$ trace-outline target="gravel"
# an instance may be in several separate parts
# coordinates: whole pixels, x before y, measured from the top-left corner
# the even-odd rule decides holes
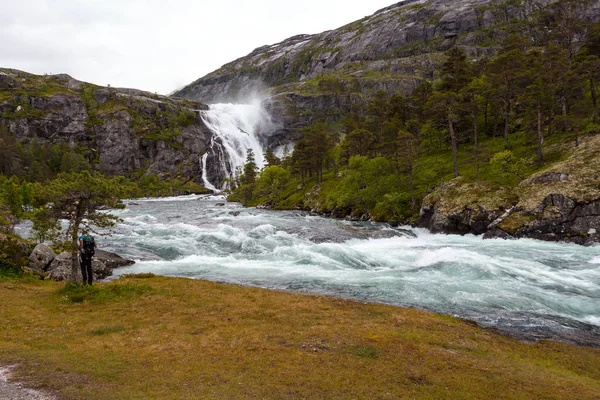
[[[12,367],[8,366],[9,367],[0,367],[0,399],[5,400],[57,400],[57,398],[41,391],[23,387],[20,383],[16,382],[10,381]]]

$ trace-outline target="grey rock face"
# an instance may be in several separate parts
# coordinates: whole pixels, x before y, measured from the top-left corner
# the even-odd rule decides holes
[[[30,255],[29,258],[29,268],[42,272],[47,270],[52,262],[56,257],[54,251],[44,244],[38,244]]]
[[[468,234],[484,234],[484,238],[532,238],[549,241],[563,241],[586,245],[590,245],[600,242],[600,200],[589,202],[578,202],[561,194],[553,194],[545,198],[534,212],[526,215],[530,221],[510,234],[497,226],[502,220],[508,218],[513,213],[522,212],[522,209],[513,209],[508,212],[499,209],[491,210],[480,208],[476,210],[466,207],[459,211],[449,214],[444,212],[434,205],[424,204],[421,209],[419,221],[419,226],[427,228],[435,233]]]
[[[96,250],[94,258],[95,260],[104,264],[109,268],[116,268],[131,265],[135,263],[133,260],[129,260],[124,258],[117,254],[102,250]]]
[[[52,262],[47,271],[49,273],[48,278],[49,279],[57,281],[65,281],[70,279],[71,275],[71,254],[67,252],[63,252],[57,256]],[[80,271],[78,276],[77,281],[81,282],[81,274]]]
[[[183,177],[201,183],[200,157],[206,150],[212,134],[204,124],[198,113],[208,107],[201,103],[167,97],[132,89],[103,88],[80,82],[66,75],[38,76],[20,71],[0,68],[0,119],[18,141],[26,143],[36,139],[41,145],[65,143],[72,147],[90,148],[88,161],[103,173],[114,175],[127,175],[146,168],[149,173],[167,177]],[[196,117],[179,123],[180,114],[194,112]],[[22,88],[21,82],[27,83],[27,89]]]
[[[466,207],[459,211],[448,214],[443,212],[438,208],[424,203],[420,211],[419,226],[427,228],[434,233],[460,234],[462,235],[470,233],[477,234],[483,234],[488,232],[488,228],[503,212],[503,210],[487,210],[480,207],[476,209]]]
[[[134,264],[134,261],[125,259],[117,254],[101,250],[97,250],[92,262],[92,269],[94,276],[94,280],[100,280],[112,275],[113,268]],[[66,281],[71,279],[71,254],[67,252],[63,252],[54,259],[47,270],[49,279],[57,281]],[[81,283],[81,272],[78,267],[76,280]]]
[[[103,262],[101,260],[94,258],[92,261],[92,271],[94,276],[94,280],[99,280],[107,278],[107,277],[112,275],[113,272],[112,269]]]
[[[586,245],[600,242],[600,200],[589,202],[578,202],[561,194],[552,194],[545,199],[538,209],[534,220],[525,226],[519,229],[515,234],[516,237],[531,237],[543,240],[556,241],[568,241]]]
[[[480,45],[490,38],[478,33],[486,27],[496,42],[500,43],[506,33],[501,29],[491,31],[488,29],[514,19],[526,19],[532,13],[547,5],[551,0],[515,5],[487,0],[424,0],[420,1],[404,1],[383,9],[370,16],[336,29],[315,35],[298,35],[273,45],[259,47],[249,54],[192,83],[174,95],[209,102],[239,101],[265,89],[308,80],[322,73],[342,71],[368,71],[385,73],[394,71],[395,65],[404,61],[407,65],[404,74],[421,77],[432,77],[433,64],[424,65],[420,62],[424,55],[444,51],[456,44],[466,47],[469,55],[488,51]],[[407,85],[396,83],[389,89],[398,90]],[[591,11],[589,16],[592,20],[599,16]],[[362,83],[370,80],[358,78]],[[600,2],[593,1],[595,8]]]

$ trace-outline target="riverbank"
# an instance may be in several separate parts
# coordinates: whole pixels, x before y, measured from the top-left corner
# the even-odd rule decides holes
[[[195,280],[155,277],[146,279],[128,278],[97,285],[91,290],[64,290],[64,284],[44,281],[0,280],[0,319],[7,322],[0,343],[0,364],[17,365],[14,371],[17,380],[68,399],[129,398],[133,399],[228,398],[525,398],[597,398],[600,392],[600,350],[576,347],[554,342],[526,344],[455,318],[410,309],[317,296],[310,296]]]

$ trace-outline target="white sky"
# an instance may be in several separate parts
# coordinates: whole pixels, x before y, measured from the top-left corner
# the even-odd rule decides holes
[[[246,55],[259,46],[276,43],[296,34],[317,33],[339,27],[368,15],[400,0],[306,0],[302,1],[262,0],[244,1],[236,0],[0,0],[0,67],[13,68],[39,74],[50,73],[67,73],[77,79],[103,85],[136,88],[166,94],[215,70],[224,64]]]

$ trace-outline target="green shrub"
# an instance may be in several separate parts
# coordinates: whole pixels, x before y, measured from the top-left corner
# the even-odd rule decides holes
[[[351,348],[349,352],[354,355],[362,358],[377,359],[378,357],[378,353],[376,348],[372,346],[358,346]]]
[[[138,285],[123,283],[118,283],[103,285],[85,286],[77,283],[67,282],[64,287],[60,289],[57,293],[63,299],[73,303],[80,303],[86,301],[93,303],[101,303],[115,301],[128,300],[151,292],[152,288],[146,285]]]

